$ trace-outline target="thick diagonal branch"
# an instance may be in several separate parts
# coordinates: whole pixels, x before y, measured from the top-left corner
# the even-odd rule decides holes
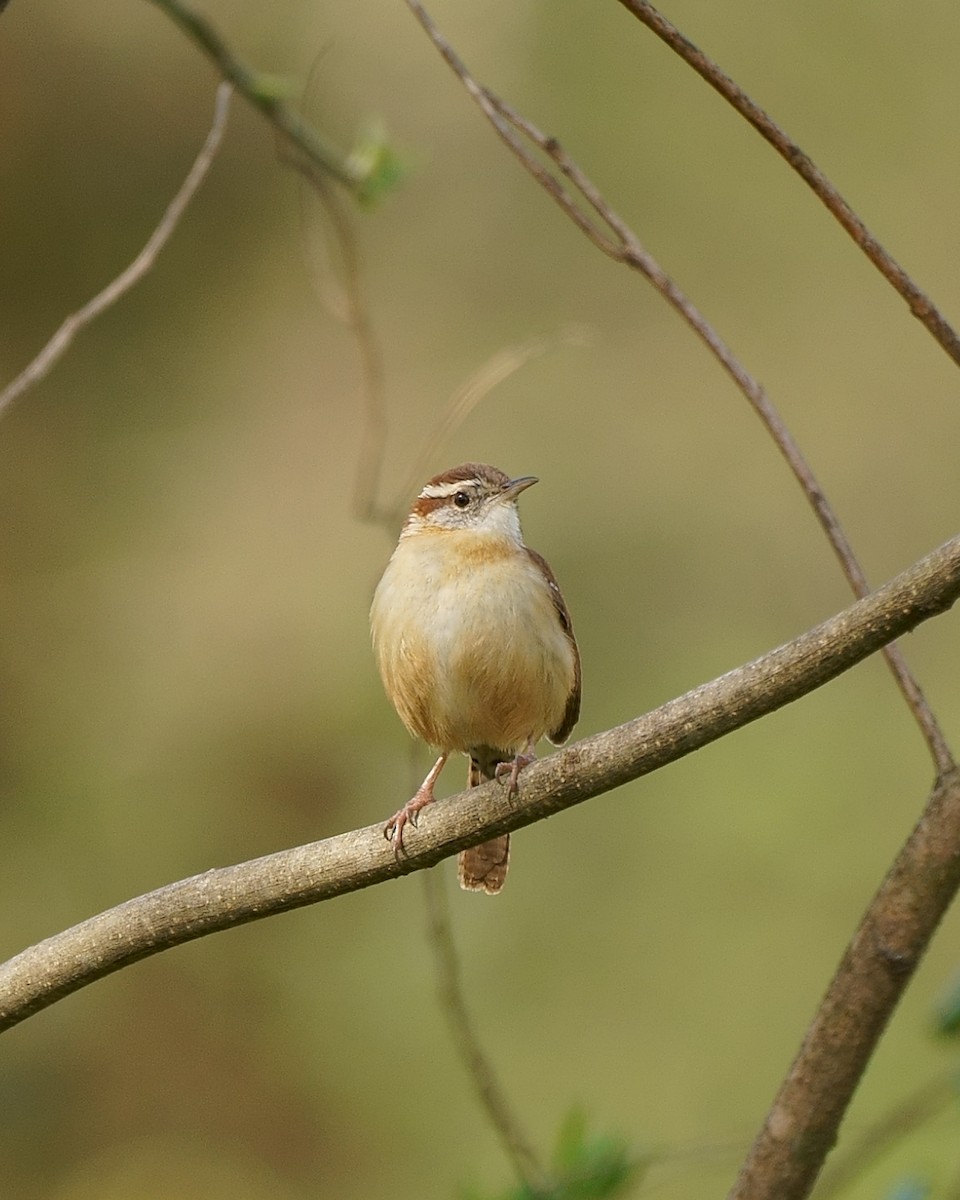
[[[729,1195],[729,1200],[801,1200],[808,1196],[837,1135],[840,1122],[888,1020],[920,960],[935,929],[960,886],[960,772],[953,770],[938,782],[921,817],[868,908],[846,952],[792,1066]]]
[[[234,866],[212,870],[131,900],[29,948],[0,967],[0,1029],[9,1027],[66,995],[130,963],[206,934],[351,892],[432,865],[466,847],[535,822],[655,770],[795,700],[832,679],[920,623],[950,608],[960,596],[960,535],[864,599],[792,641],[624,725],[586,739],[526,769],[518,800],[494,782],[431,807],[409,844],[409,855],[398,863],[378,824]],[[917,948],[895,942],[895,952],[912,965],[932,926],[916,928]],[[949,903],[954,881],[937,878],[941,904]]]

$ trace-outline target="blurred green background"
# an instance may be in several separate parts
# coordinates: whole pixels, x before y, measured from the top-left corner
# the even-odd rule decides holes
[[[150,277],[80,338],[56,371],[0,422],[0,893],[3,956],[124,899],[186,875],[386,818],[409,792],[409,740],[382,693],[368,646],[367,605],[391,542],[350,511],[361,434],[356,346],[321,302],[323,213],[279,158],[271,129],[237,98],[221,159]],[[430,472],[473,458],[543,480],[523,501],[526,537],[552,561],[573,612],[585,666],[581,736],[623,721],[786,640],[849,602],[830,551],[760,424],[690,334],[642,282],[592,249],[507,155],[399,1],[269,5],[206,0],[203,11],[248,64],[288,78],[309,119],[347,146],[369,116],[381,116],[413,172],[375,213],[355,216],[373,322],[384,351],[391,420],[384,486],[395,492],[459,382],[506,345],[584,325],[589,343],[555,348],[495,390],[429,465]],[[670,1151],[638,1195],[723,1195],[866,901],[918,813],[932,776],[922,743],[880,661],[874,659],[803,701],[669,769],[518,835],[509,886],[496,903],[450,891],[466,983],[482,1036],[537,1144],[546,1147],[573,1103],[597,1125]],[[100,982],[5,1034],[0,1049],[2,1195],[32,1200],[450,1197],[460,1185],[505,1186],[510,1171],[477,1108],[438,1008],[419,879],[412,878],[180,948]],[[769,390],[817,471],[873,581],[882,581],[958,530],[960,399],[956,369],[780,159],[616,2],[441,3],[431,10],[478,76],[563,143]],[[216,78],[205,59],[151,3],[12,1],[0,24],[0,384],[18,374],[60,322],[128,264],[177,189],[210,124]],[[711,5],[679,0],[666,11],[807,149],[916,280],[958,319],[960,8],[939,2],[918,19],[892,0]],[[945,924],[880,1050],[847,1123],[854,1133],[950,1061],[929,1035],[930,1010],[960,958],[956,913]],[[922,627],[904,646],[953,744],[960,743],[957,614]],[[887,1169],[938,1169],[942,1130]],[[882,1173],[852,1194],[876,1196]]]

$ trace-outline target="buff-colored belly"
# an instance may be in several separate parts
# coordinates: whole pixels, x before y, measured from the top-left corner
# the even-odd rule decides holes
[[[410,732],[441,750],[469,751],[482,745],[513,753],[560,726],[574,679],[574,652],[560,623],[547,584],[534,563],[512,545],[495,542],[454,547],[446,533],[441,546],[429,535],[400,542],[376,592],[371,613],[375,651],[386,691]]]

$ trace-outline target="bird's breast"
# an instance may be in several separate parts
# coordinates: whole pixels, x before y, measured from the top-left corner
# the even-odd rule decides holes
[[[509,540],[445,531],[401,539],[378,587],[370,614],[376,655],[387,692],[410,731],[438,748],[468,751],[481,745],[514,752],[559,725],[574,680],[574,655],[558,617],[547,581],[522,547]]]

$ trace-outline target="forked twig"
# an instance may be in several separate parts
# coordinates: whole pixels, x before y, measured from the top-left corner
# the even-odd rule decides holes
[[[81,308],[66,318],[58,330],[31,363],[9,384],[0,392],[0,416],[31,387],[44,378],[69,347],[78,333],[98,317],[147,274],[177,226],[186,208],[201,185],[219,149],[228,115],[233,86],[225,82],[218,85],[213,123],[199,154],[180,188],[168,206],[161,220],[140,252],[127,268]]]
[[[423,29],[507,146],[575,224],[602,252],[642,274],[705,344],[757,413],[800,485],[830,543],[854,594],[861,598],[869,592],[866,577],[822,488],[762,386],[744,367],[708,321],[677,286],[555,138],[547,135],[476,81],[419,0],[405,0]],[[954,760],[941,728],[897,645],[890,645],[883,654],[927,744],[939,777],[952,769]],[[528,149],[528,143],[536,147],[571,185],[573,193]]]
[[[687,38],[661,13],[645,0],[620,0],[621,4],[671,48],[746,119],[801,177],[884,277],[906,302],[912,314],[919,319],[954,362],[960,365],[960,337],[932,301],[883,247],[837,189],[803,150],[715,63]]]

